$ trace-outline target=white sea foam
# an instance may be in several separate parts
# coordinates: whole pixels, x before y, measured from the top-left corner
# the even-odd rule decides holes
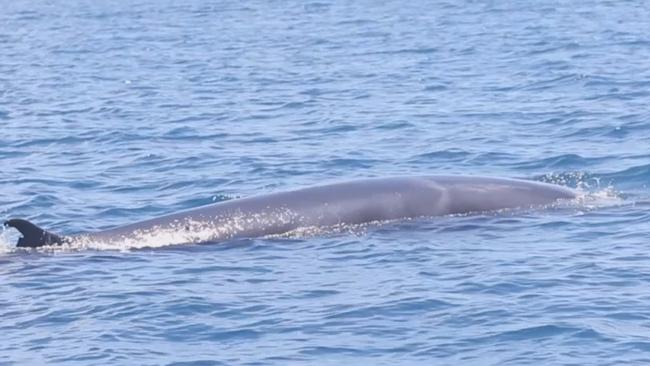
[[[540,181],[547,183],[565,186],[573,186],[578,193],[575,199],[567,201],[561,201],[555,207],[562,207],[569,206],[577,209],[586,211],[604,207],[616,206],[631,203],[624,199],[623,195],[618,191],[609,183],[605,184],[599,177],[595,177],[586,172],[576,171],[578,172],[560,173],[561,174],[551,173],[538,177]]]
[[[613,187],[609,186],[604,188],[593,191],[587,191],[582,189],[578,189],[578,196],[572,201],[572,207],[576,209],[578,214],[583,214],[587,212],[599,209],[624,205],[633,203],[623,197],[621,193],[616,191]]]
[[[198,243],[227,240],[237,237],[237,234],[252,228],[262,228],[272,226],[291,226],[301,218],[288,209],[281,208],[272,211],[250,214],[240,214],[225,218],[216,218],[212,221],[202,221],[194,220],[178,222],[170,226],[160,226],[145,230],[137,231],[129,235],[103,240],[82,235],[74,238],[71,242],[59,246],[43,247],[47,250],[108,250],[127,251],[132,249],[157,248],[174,245]]]
[[[15,230],[8,230],[3,224],[0,230],[0,254],[8,253],[14,250],[14,244],[18,239],[19,236]]]

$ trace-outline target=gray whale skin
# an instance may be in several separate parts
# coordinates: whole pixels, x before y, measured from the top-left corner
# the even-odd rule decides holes
[[[137,240],[158,233],[171,234],[171,244],[211,242],[240,238],[249,238],[286,233],[301,228],[362,224],[377,221],[393,220],[454,214],[475,213],[514,208],[528,208],[551,204],[560,199],[572,199],[576,197],[576,192],[569,188],[545,183],[515,179],[462,176],[420,176],[365,179],[324,185],[230,200],[97,232],[66,236],[61,236],[48,232],[23,219],[9,219],[3,224],[18,230],[23,235],[17,242],[17,247],[34,247],[72,243],[78,240],[105,242],[119,242],[127,240]]]

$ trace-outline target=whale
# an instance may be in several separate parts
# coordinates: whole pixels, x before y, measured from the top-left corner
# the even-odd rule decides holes
[[[21,234],[16,247],[36,247],[95,242],[111,244],[120,243],[132,243],[155,239],[164,240],[167,244],[211,243],[237,239],[280,235],[307,228],[328,228],[369,223],[459,214],[469,214],[511,209],[526,209],[551,205],[559,201],[575,199],[578,193],[569,187],[522,179],[467,176],[409,176],[403,177],[370,178],[339,182],[285,191],[275,192],[228,200],[100,231],[68,235],[60,235],[47,231],[24,219],[14,218],[5,221],[4,225],[18,230]]]

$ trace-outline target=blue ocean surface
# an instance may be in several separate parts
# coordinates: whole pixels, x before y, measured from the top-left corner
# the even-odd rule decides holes
[[[522,178],[579,188],[580,198],[569,206],[453,217],[427,218],[333,231],[214,243],[167,246],[164,242],[135,246],[17,249],[15,229],[0,232],[0,365],[14,365],[640,365],[650,364],[650,6],[644,1],[246,1],[25,1],[3,1],[0,21],[0,218],[22,217],[63,235],[98,230],[229,199],[356,178],[432,174],[483,175]]]

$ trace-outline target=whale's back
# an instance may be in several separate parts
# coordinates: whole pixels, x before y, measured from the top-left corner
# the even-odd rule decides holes
[[[74,239],[107,242],[154,240],[165,237],[172,244],[255,237],[285,233],[302,227],[322,227],[431,216],[489,211],[514,208],[526,208],[549,204],[557,200],[574,198],[576,193],[565,187],[523,180],[496,178],[444,176],[422,176],[416,177],[377,178],[330,184],[231,200],[142,221],[99,232],[70,237],[60,237],[47,232],[24,220],[10,220],[5,224],[17,228],[24,236],[20,243],[26,246],[37,246],[62,243]]]

